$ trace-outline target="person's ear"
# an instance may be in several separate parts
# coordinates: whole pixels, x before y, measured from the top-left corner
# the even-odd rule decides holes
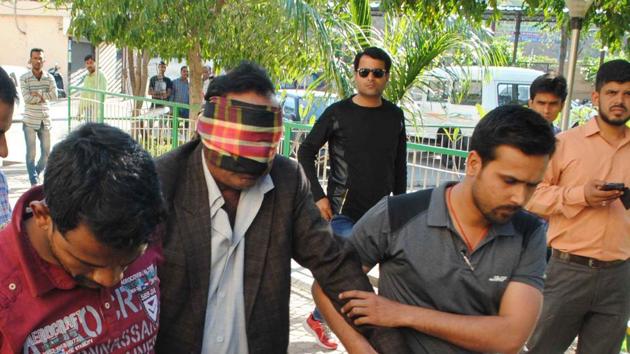
[[[599,108],[599,97],[600,95],[598,91],[593,91],[591,95],[592,106],[596,108]]]
[[[42,230],[47,231],[52,228],[52,220],[48,206],[46,205],[44,201],[32,201],[29,205],[33,213],[33,217],[36,225]]]
[[[481,156],[477,152],[473,150],[468,153],[466,165],[466,175],[473,177],[479,175],[483,167],[483,162]]]

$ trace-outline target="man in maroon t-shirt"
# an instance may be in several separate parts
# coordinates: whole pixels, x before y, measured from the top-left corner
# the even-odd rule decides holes
[[[164,210],[155,169],[150,155],[125,133],[115,128],[100,124],[85,124],[54,147],[48,161],[43,185],[27,191],[17,203],[10,224],[0,232],[0,353],[73,353],[83,351],[102,353],[152,353],[159,322],[159,285],[156,268],[161,256],[159,247],[150,245],[157,225],[163,220]]]

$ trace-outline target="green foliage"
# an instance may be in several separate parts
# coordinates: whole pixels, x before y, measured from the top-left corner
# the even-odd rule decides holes
[[[475,26],[481,24],[484,14],[488,8],[493,9],[492,15],[489,21],[498,19],[499,15],[497,4],[497,0],[443,0],[439,1],[433,0],[381,0],[381,8],[385,11],[402,13],[411,12],[418,14],[417,20],[429,28],[437,28],[442,27],[444,19],[454,15],[459,16]]]
[[[321,60],[315,53],[316,43],[310,36],[296,36],[296,29],[288,20],[283,8],[276,2],[267,1],[245,2],[233,0],[225,3],[219,16],[215,19],[209,32],[217,35],[207,36],[209,46],[213,50],[205,57],[212,59],[218,68],[230,68],[235,66],[244,59],[256,62],[269,70],[271,76],[277,81],[300,80],[313,72],[319,71]]]
[[[167,58],[173,57],[184,58],[195,42],[200,43],[202,52],[207,53],[210,49],[207,41],[201,40],[202,34],[206,36],[216,14],[214,10],[217,4],[216,0],[198,0],[194,1],[178,0],[154,0],[150,1],[140,0],[71,0],[71,11],[72,21],[70,29],[71,35],[77,38],[83,37],[94,43],[108,42],[123,47],[147,49],[152,53]],[[57,4],[67,3],[65,0],[55,0]]]
[[[479,29],[483,12],[488,5],[495,6],[497,1],[452,0],[438,1],[382,1],[382,7],[389,11],[385,16],[385,30],[381,32],[373,30],[370,3],[366,0],[337,1],[319,0],[262,0],[258,1],[218,0],[74,0],[72,4],[72,18],[71,33],[77,37],[84,37],[94,43],[107,42],[122,46],[147,49],[151,55],[182,58],[197,50],[201,59],[211,59],[219,68],[231,68],[244,59],[256,61],[267,69],[276,82],[298,81],[313,73],[322,73],[321,80],[329,84],[329,90],[342,97],[353,93],[353,77],[352,58],[360,48],[370,45],[382,47],[392,55],[394,66],[386,96],[397,103],[408,99],[409,89],[422,85],[422,72],[436,65],[501,64],[506,56],[490,45],[492,39],[488,32]],[[462,18],[469,18],[475,26],[468,25]]]
[[[595,37],[613,53],[623,50],[630,51],[630,42],[627,37],[630,33],[630,0],[599,0],[594,2],[584,18],[583,26],[582,30],[584,33],[593,27],[599,28]],[[556,28],[562,28],[567,25],[569,18],[568,12],[564,12],[565,4],[565,0],[524,0],[529,13],[534,15],[538,15],[542,12],[546,19],[554,20]]]
[[[483,30],[475,30],[462,20],[449,20],[445,21],[442,28],[429,30],[421,25],[414,17],[407,15],[398,16],[387,15],[383,34],[377,44],[385,48],[392,56],[393,66],[389,85],[384,94],[388,99],[406,106],[413,106],[413,99],[410,94],[412,88],[425,86],[423,74],[429,69],[440,66],[482,65],[501,65],[505,63],[505,59],[502,53],[489,44],[491,40],[489,33]]]
[[[593,84],[595,83],[596,74],[598,70],[600,65],[600,61],[599,57],[586,57],[579,62],[579,68],[586,81]],[[630,60],[630,54],[626,54],[625,52],[620,52],[619,54],[605,57],[604,62],[607,62],[612,60],[621,59]]]

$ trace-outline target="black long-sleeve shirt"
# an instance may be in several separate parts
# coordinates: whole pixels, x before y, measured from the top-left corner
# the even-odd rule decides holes
[[[401,109],[385,99],[380,107],[365,107],[355,104],[350,97],[328,107],[324,112],[299,148],[298,158],[311,184],[311,188],[315,201],[328,196],[334,214],[343,214],[356,221],[383,197],[391,193],[400,194],[406,192],[406,137],[403,113]],[[315,163],[319,150],[328,141],[328,147],[330,170],[326,195],[319,183]]]

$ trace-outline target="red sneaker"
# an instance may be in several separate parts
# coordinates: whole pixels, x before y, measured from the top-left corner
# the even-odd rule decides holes
[[[308,318],[304,321],[303,326],[310,333],[315,336],[318,345],[324,349],[333,350],[337,349],[338,344],[329,338],[329,333],[328,329],[326,325],[320,321],[314,319],[311,313]]]

